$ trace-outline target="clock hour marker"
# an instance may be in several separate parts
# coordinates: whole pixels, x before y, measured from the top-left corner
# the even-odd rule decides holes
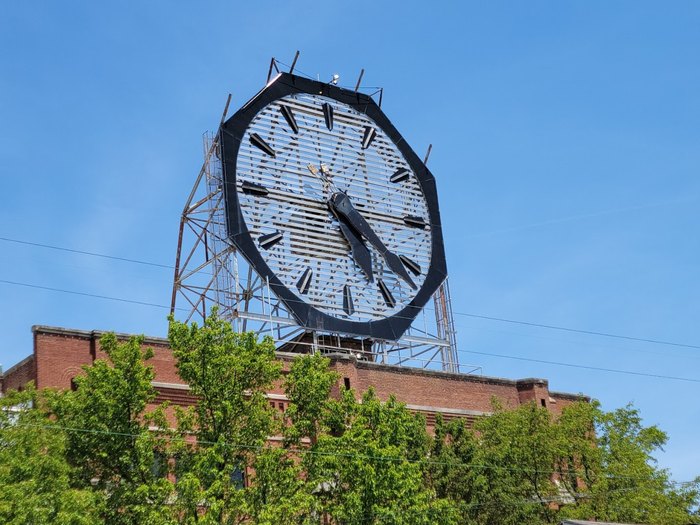
[[[378,279],[378,283],[381,294],[386,304],[389,308],[393,308],[396,304],[395,299],[386,285],[381,279]]]
[[[269,234],[263,235],[258,238],[258,241],[262,249],[268,249],[275,245],[283,239],[283,234],[277,230],[276,232]]]
[[[389,178],[390,182],[395,183],[403,182],[409,178],[410,174],[409,170],[405,168],[400,168]]]
[[[399,257],[404,266],[410,270],[414,275],[419,276],[422,270],[420,266],[416,262],[409,258],[403,255],[399,255]]]
[[[299,131],[299,127],[296,121],[293,112],[288,106],[282,105],[280,107],[280,111],[284,117],[289,126],[296,135]]]
[[[403,218],[404,223],[410,226],[415,228],[424,229],[427,225],[425,221],[422,217],[408,215]]]
[[[273,148],[266,142],[256,133],[252,133],[250,137],[250,143],[258,148],[265,153],[274,158],[276,154]]]
[[[307,268],[300,277],[297,282],[296,285],[301,294],[307,294],[310,284],[311,280],[313,276],[313,272],[311,268]]]
[[[269,190],[262,185],[254,183],[248,181],[244,181],[241,187],[242,191],[246,194],[261,196],[268,196]]]
[[[325,123],[329,131],[333,129],[333,108],[329,103],[324,103],[322,106],[324,117]]]
[[[369,147],[376,136],[377,132],[373,127],[369,126],[364,126],[364,132],[362,142],[362,149],[365,150]]]
[[[352,315],[354,312],[354,305],[350,286],[346,284],[343,291],[343,308],[348,315]]]

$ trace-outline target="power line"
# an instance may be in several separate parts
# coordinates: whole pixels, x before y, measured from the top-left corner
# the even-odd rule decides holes
[[[0,237],[0,241],[2,241],[31,246],[84,255],[138,264],[163,268],[174,269],[173,266],[158,263],[123,257],[75,249],[40,243],[5,237]]]
[[[386,455],[364,454],[353,452],[323,451],[295,447],[286,449],[294,454],[306,454],[324,457],[355,458],[359,459],[389,462],[402,462],[451,467],[466,467],[481,470],[492,470],[512,472],[551,474],[559,474],[560,470],[551,470],[473,463],[468,463],[461,461],[441,461],[433,459],[410,459],[406,457]],[[54,423],[50,424],[14,423],[14,427],[37,428],[48,430],[59,430],[70,432],[131,438],[138,438],[141,434],[108,430],[73,427],[69,427]],[[230,448],[259,451],[266,450],[266,446],[203,440],[197,440],[197,445],[222,445]],[[162,433],[169,434],[168,438],[173,440],[173,436],[190,436],[191,432],[185,432],[174,429],[161,429]],[[607,475],[604,479],[615,479],[633,481],[648,479],[632,476]],[[688,481],[674,481],[668,480],[668,484],[679,485],[690,485],[698,483],[694,480]]]
[[[165,309],[170,309],[169,306],[148,302],[128,299],[95,294],[63,289],[19,282],[0,279],[0,283],[5,284],[43,290],[63,293],[94,298],[147,306]],[[176,310],[185,310],[181,308],[176,308]]]
[[[453,311],[453,315],[538,328],[624,340],[684,348],[700,349],[700,345],[689,344],[663,340],[624,335],[548,324],[463,312],[457,312]],[[174,269],[174,266],[148,261],[68,248],[6,237],[0,237],[0,241],[10,242],[20,244],[97,257],[125,262],[169,269]],[[38,288],[86,296],[116,300],[138,304],[153,304],[123,299],[111,298],[89,294],[20,283],[14,283],[7,281],[0,281],[9,284]],[[152,305],[163,308],[169,308],[162,305]]]
[[[537,323],[483,315],[463,312],[452,312],[457,315],[487,320],[521,325],[582,334],[612,338],[663,345],[696,349],[700,349],[700,345],[696,345],[660,340],[637,337],[587,330]]]
[[[594,218],[611,215],[668,206],[675,206],[697,202],[698,196],[695,197],[651,203],[597,211],[593,212],[559,217],[543,221],[494,230],[475,233],[466,236],[466,238],[476,238],[504,234],[546,226],[554,225],[582,219]]]
[[[460,350],[460,352],[515,360],[535,362],[544,364],[597,371],[630,375],[696,383],[700,383],[700,379],[656,374],[620,369],[616,369],[584,365],[573,363],[568,363],[515,356],[475,351]],[[0,284],[6,284],[75,295],[151,307],[169,310],[170,306],[154,303],[82,292],[13,281],[0,279]],[[175,310],[182,311],[188,311],[184,308],[175,308]]]
[[[700,383],[700,379],[649,373],[633,371],[621,369],[615,369],[570,363],[545,360],[508,355],[468,350],[461,350],[459,352],[500,358],[517,360],[552,365],[574,368],[605,372],[631,375],[688,382]]]

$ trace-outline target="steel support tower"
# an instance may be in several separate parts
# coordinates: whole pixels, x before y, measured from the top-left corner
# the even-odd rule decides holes
[[[204,162],[183,209],[180,221],[171,304],[171,313],[185,321],[202,321],[216,305],[220,317],[229,320],[236,332],[253,331],[259,336],[271,336],[280,350],[297,352],[350,353],[357,358],[387,364],[465,373],[479,372],[481,368],[468,365],[460,367],[456,346],[455,332],[448,281],[444,282],[433,296],[432,307],[426,306],[403,336],[397,341],[369,339],[350,334],[319,332],[300,326],[285,306],[271,291],[268,283],[258,275],[228,239],[224,205],[222,165],[219,154],[218,133],[204,135]],[[230,95],[220,122],[224,122],[230,100]]]

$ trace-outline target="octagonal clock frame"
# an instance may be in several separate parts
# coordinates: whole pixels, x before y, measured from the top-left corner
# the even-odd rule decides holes
[[[221,126],[219,133],[228,238],[292,314],[300,326],[317,331],[349,334],[388,340],[399,339],[443,282],[447,274],[435,179],[432,174],[403,138],[371,97],[362,93],[286,73],[281,73]],[[421,238],[426,254],[421,265],[412,261],[410,251],[417,249],[404,238],[393,245],[387,241],[389,234],[375,226],[385,241],[370,247],[374,268],[379,268],[375,283],[374,270],[366,271],[366,288],[374,287],[390,309],[363,315],[354,308],[353,286],[330,280],[323,281],[326,300],[344,307],[334,312],[333,307],[304,297],[304,286],[308,287],[312,266],[295,266],[287,260],[268,256],[267,250],[284,238],[283,227],[289,216],[283,214],[273,215],[264,204],[275,183],[286,174],[293,173],[294,180],[300,179],[304,188],[312,184],[315,176],[323,176],[327,167],[322,161],[309,164],[307,174],[303,165],[275,167],[277,137],[292,136],[284,143],[287,148],[302,148],[294,137],[302,133],[334,136],[328,132],[339,125],[343,109],[349,130],[358,129],[356,136],[337,138],[345,156],[357,154],[357,163],[363,163],[365,177],[372,170],[379,170],[391,182],[410,178],[423,197],[425,217],[410,215],[410,208],[397,204],[395,208],[403,210],[403,225],[392,226],[392,232],[403,227],[427,231]],[[313,206],[314,218],[322,217],[324,201],[332,195],[344,194],[353,199],[352,191],[335,189],[317,197],[316,202],[299,206]],[[373,142],[384,152],[380,158],[390,158],[383,166],[370,168],[364,155]],[[307,106],[300,106],[323,126],[315,127],[305,124],[304,117],[291,109],[298,99],[293,97],[306,97]],[[358,224],[350,223],[345,227],[354,231],[349,241],[371,244],[372,231],[361,233]],[[333,210],[326,210],[329,223],[323,228],[340,230],[338,223],[346,222],[342,216],[333,217]],[[256,164],[239,162],[246,149],[256,151],[261,160]],[[397,185],[380,199],[368,198],[374,203],[400,197]],[[276,121],[267,116],[262,125],[253,126],[267,108],[275,109]],[[387,246],[394,248],[401,262],[390,261],[386,253],[393,254]],[[335,255],[352,265],[350,244],[347,256]],[[332,177],[343,178],[326,172],[325,183],[333,185]],[[302,195],[292,194],[295,198],[309,201],[301,189]],[[370,206],[364,206],[362,213],[371,214]],[[403,304],[399,304],[394,295],[405,298]],[[318,246],[311,246],[307,251],[318,250]],[[349,146],[339,141],[354,141]],[[408,284],[417,288],[413,294]]]

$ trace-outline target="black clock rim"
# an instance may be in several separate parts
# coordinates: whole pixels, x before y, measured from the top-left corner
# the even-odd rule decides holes
[[[399,340],[447,276],[447,271],[435,178],[370,96],[329,84],[286,73],[280,73],[257,94],[222,125],[219,136],[223,174],[223,186],[228,237],[258,274],[268,282],[273,293],[285,304],[300,326],[312,330],[353,335],[385,340]],[[361,113],[365,114],[377,124],[402,153],[416,176],[425,197],[431,226],[431,262],[424,283],[410,302],[401,310],[383,319],[370,321],[352,321],[336,317],[322,312],[306,302],[281,282],[265,261],[249,232],[240,208],[236,182],[236,163],[240,144],[252,120],[265,106],[285,96],[301,93],[324,96],[349,106]]]

